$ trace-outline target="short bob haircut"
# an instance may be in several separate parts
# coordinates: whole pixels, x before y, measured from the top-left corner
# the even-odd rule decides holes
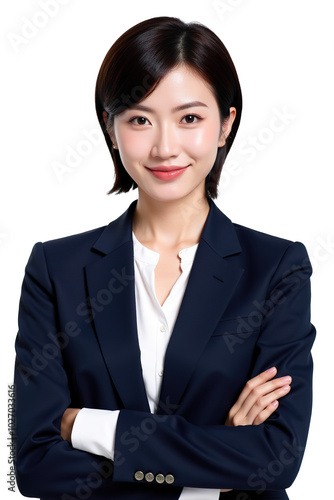
[[[195,71],[210,85],[218,104],[222,124],[229,116],[231,107],[236,107],[236,115],[231,132],[224,146],[218,148],[215,162],[205,181],[206,198],[216,198],[218,193],[218,184],[225,158],[231,147],[239,126],[242,108],[242,96],[238,76],[232,60],[222,41],[208,27],[196,22],[186,23],[175,17],[156,17],[144,21],[134,26],[121,35],[106,54],[99,72],[96,84],[95,101],[97,115],[115,166],[115,182],[109,193],[128,192],[131,188],[135,189],[137,185],[129,175],[123,165],[118,150],[114,149],[108,131],[113,127],[114,116],[140,102],[152,93],[163,77],[171,70],[181,64],[185,64]],[[107,113],[107,127],[103,118],[103,110]]]

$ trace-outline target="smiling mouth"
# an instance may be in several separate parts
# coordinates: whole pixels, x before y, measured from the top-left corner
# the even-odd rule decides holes
[[[158,167],[149,168],[149,170],[157,172],[157,171],[162,172],[168,172],[180,170],[187,168],[189,166],[156,166]]]
[[[177,177],[183,173],[187,168],[188,167],[178,167],[180,166],[166,167],[161,166],[150,169],[149,167],[148,170],[157,178],[164,181],[168,180],[171,180]]]

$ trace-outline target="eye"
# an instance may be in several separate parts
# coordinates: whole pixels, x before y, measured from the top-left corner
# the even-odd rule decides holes
[[[132,118],[128,121],[131,123],[134,123],[136,125],[145,125],[149,123],[149,122],[145,117],[141,116],[137,116]]]
[[[189,115],[184,116],[181,121],[184,121],[185,119],[185,123],[190,124],[197,123],[195,122],[199,121],[203,119],[197,115],[191,114],[187,114]]]

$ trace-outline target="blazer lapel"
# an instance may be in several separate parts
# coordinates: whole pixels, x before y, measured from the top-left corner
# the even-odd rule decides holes
[[[136,204],[135,200],[121,217],[110,223],[94,246],[94,250],[103,255],[99,260],[85,267],[86,277],[93,323],[95,330],[106,365],[113,383],[125,408],[146,411],[150,411],[142,375],[136,320],[132,228],[132,216]]]
[[[204,226],[184,296],[167,350],[158,413],[173,413],[178,406],[198,360],[223,313],[226,308],[243,273],[243,269],[230,262],[227,257],[241,252],[241,248],[232,223],[211,200],[210,211]],[[137,201],[136,199],[124,214],[109,224],[93,247],[102,257],[85,267],[85,271],[92,314],[92,322],[112,381],[125,408],[150,412],[142,372],[136,319],[132,230],[132,219]]]
[[[228,304],[243,273],[243,269],[230,262],[226,257],[241,252],[241,248],[232,223],[218,208],[211,200],[209,214],[207,218],[197,250],[187,286],[179,312],[166,353],[163,379],[158,413],[172,413],[176,410],[197,363],[212,333]]]

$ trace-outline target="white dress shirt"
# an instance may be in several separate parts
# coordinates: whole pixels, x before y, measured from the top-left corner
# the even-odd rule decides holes
[[[160,254],[142,245],[132,232],[134,249],[135,293],[138,337],[141,355],[141,362],[144,382],[151,412],[155,413],[158,403],[163,374],[165,353],[181,304],[198,244],[184,249],[178,253],[182,272],[161,307],[155,292],[155,277],[154,273]],[[113,460],[114,454],[116,427],[119,410],[104,410],[83,408],[78,413],[73,426],[71,440],[74,448],[104,456]],[[220,494],[220,490],[191,488],[183,488],[179,500],[217,500]]]

